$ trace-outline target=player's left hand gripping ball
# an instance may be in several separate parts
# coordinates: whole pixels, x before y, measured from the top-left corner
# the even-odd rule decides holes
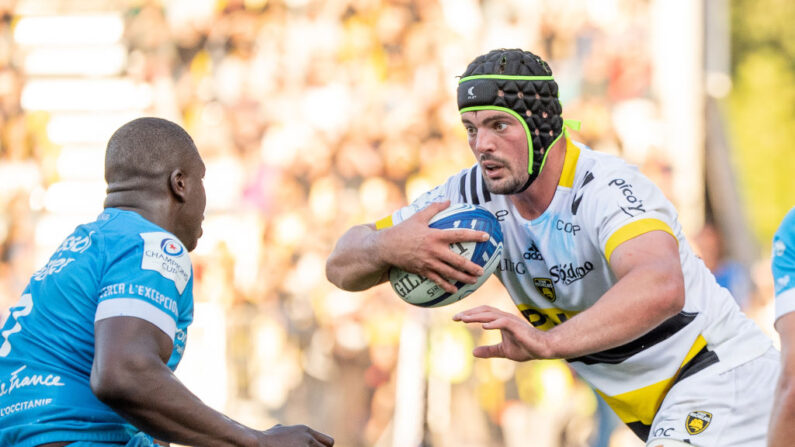
[[[475,291],[483,284],[499,265],[503,248],[503,236],[499,221],[490,211],[480,206],[462,203],[453,205],[435,215],[429,222],[430,228],[443,229],[471,229],[488,233],[491,237],[486,242],[463,242],[451,244],[449,249],[483,267],[484,272],[473,285],[458,281],[453,283],[458,289],[455,293],[447,292],[433,282],[422,276],[394,267],[389,272],[389,280],[395,292],[406,302],[423,307],[436,307],[450,304],[460,300]]]

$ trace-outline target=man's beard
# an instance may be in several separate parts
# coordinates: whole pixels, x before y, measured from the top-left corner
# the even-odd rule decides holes
[[[525,172],[525,176],[512,176],[508,179],[504,178],[497,182],[490,179],[486,176],[485,169],[482,165],[482,162],[490,159],[501,162],[505,168],[509,165],[500,160],[495,157],[483,156],[481,159],[481,167],[484,184],[489,192],[493,194],[506,195],[515,194],[521,192],[525,189],[529,179],[529,174]]]

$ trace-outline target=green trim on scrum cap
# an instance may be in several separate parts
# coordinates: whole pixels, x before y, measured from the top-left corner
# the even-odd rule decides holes
[[[570,129],[577,131],[579,131],[582,123],[578,120],[563,119],[563,131],[551,142],[544,155],[541,166],[538,171],[540,172],[546,162],[546,158],[552,148],[560,139],[560,138],[565,136],[567,140],[570,139],[569,130]]]
[[[516,118],[519,123],[521,123],[525,131],[526,137],[528,144],[528,154],[529,158],[528,163],[528,174],[533,174],[532,166],[533,166],[534,157],[533,144],[529,128],[526,122],[518,113],[511,109],[505,107],[495,106],[473,106],[471,107],[466,107],[459,110],[461,114],[471,111],[492,110],[500,111],[508,113]],[[544,156],[541,166],[539,168],[539,172],[543,168],[546,158],[547,151]]]
[[[567,138],[569,138],[569,129],[576,131],[579,131],[581,127],[581,121],[577,120],[567,119],[563,119],[563,132],[561,133],[565,133]]]
[[[511,75],[489,74],[483,75],[475,75],[464,77],[459,80],[459,84],[470,80],[481,79],[491,79],[514,80],[529,80],[533,81],[538,80],[554,80],[553,76],[531,76]]]
[[[492,110],[503,111],[512,115],[523,125],[528,143],[528,174],[533,174],[532,168],[534,157],[533,144],[528,125],[524,119],[517,113],[511,109],[495,106],[474,106],[465,108],[460,110],[462,114],[469,111]],[[582,123],[578,120],[563,119],[563,130],[550,144],[545,152],[539,169],[539,173],[543,170],[549,154],[552,147],[564,136],[568,139],[570,138],[568,130],[572,129],[579,132]]]
[[[480,106],[475,106],[465,107],[459,110],[462,113],[470,111],[489,110],[494,110],[506,112],[515,117],[523,126],[528,144],[528,174],[533,175],[534,150],[533,139],[526,120],[520,115],[510,108],[490,105],[484,105]],[[483,79],[524,81],[554,81],[554,76],[533,76],[513,75],[491,74],[466,76],[459,80],[459,85],[469,81]],[[545,165],[550,150],[564,134],[568,139],[568,127],[579,131],[580,122],[572,120],[564,120],[560,134],[549,144],[544,153],[538,172],[540,173]],[[557,99],[560,104],[558,92]]]

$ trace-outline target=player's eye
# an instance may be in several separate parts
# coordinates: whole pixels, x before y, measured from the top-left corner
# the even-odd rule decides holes
[[[473,136],[477,134],[477,129],[473,126],[466,126],[466,131],[469,136]]]
[[[495,129],[501,131],[507,129],[508,125],[508,123],[499,121],[495,123]]]

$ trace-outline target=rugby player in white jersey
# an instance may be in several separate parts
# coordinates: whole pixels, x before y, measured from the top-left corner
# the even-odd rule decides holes
[[[594,152],[566,136],[557,85],[547,64],[532,53],[520,50],[495,50],[476,58],[462,75],[458,89],[458,107],[476,163],[379,222],[351,227],[339,240],[326,265],[328,279],[345,290],[363,290],[385,281],[391,265],[425,276],[449,292],[455,290],[444,278],[473,283],[482,270],[448,249],[449,242],[486,240],[484,234],[469,230],[438,230],[427,228],[430,218],[451,203],[467,202],[487,207],[500,220],[505,240],[502,263],[496,272],[521,314],[507,313],[486,305],[458,313],[453,319],[501,331],[502,341],[496,345],[475,347],[475,357],[503,357],[518,361],[564,358],[605,400],[617,414],[649,447],[670,445],[727,446],[764,446],[774,386],[781,365],[772,343],[739,309],[727,290],[721,288],[685,240],[674,209],[659,190],[634,167],[615,157]]]

